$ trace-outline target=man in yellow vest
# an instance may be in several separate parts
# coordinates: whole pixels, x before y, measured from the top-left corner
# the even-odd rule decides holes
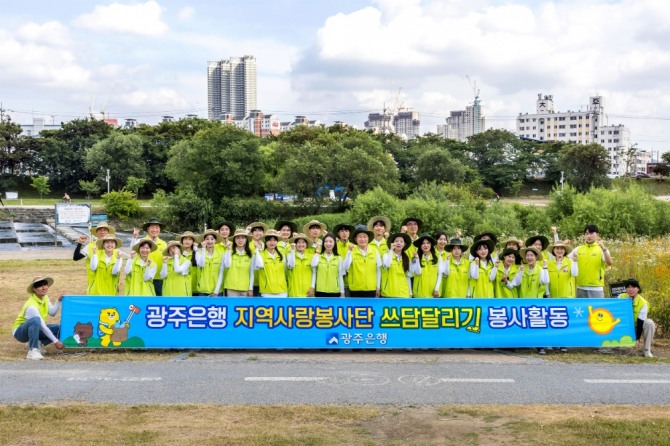
[[[605,266],[612,266],[612,259],[609,251],[604,245],[603,241],[599,239],[599,230],[596,224],[590,224],[585,226],[584,237],[586,243],[575,248],[568,256],[571,260],[577,262],[578,268],[578,275],[576,279],[576,298],[604,298],[604,282]]]
[[[643,351],[645,357],[653,357],[651,350],[655,329],[655,323],[647,317],[650,307],[648,303],[640,294],[642,290],[638,280],[633,277],[624,281],[626,292],[620,295],[619,298],[628,298],[632,300],[633,312],[636,323],[636,348],[639,348],[641,341],[641,337],[644,337]]]
[[[37,277],[32,280],[27,289],[29,297],[19,313],[12,327],[12,334],[18,342],[28,342],[28,349],[27,359],[36,360],[43,360],[43,353],[40,348],[40,343],[47,345],[53,342],[57,349],[63,349],[64,345],[59,341],[60,325],[56,324],[46,324],[47,316],[55,316],[59,310],[63,295],[59,297],[55,304],[52,304],[47,295],[48,289],[53,283],[53,279],[49,277]]]

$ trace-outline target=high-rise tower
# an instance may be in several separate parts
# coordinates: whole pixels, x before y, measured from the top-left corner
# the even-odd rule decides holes
[[[226,115],[230,115],[234,119],[243,119],[252,110],[257,108],[257,89],[256,60],[254,56],[246,55],[242,57],[233,57],[224,60],[208,62],[208,119],[220,119]]]

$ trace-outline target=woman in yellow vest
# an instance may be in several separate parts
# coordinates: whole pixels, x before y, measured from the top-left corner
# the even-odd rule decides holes
[[[155,217],[150,219],[142,226],[147,235],[142,239],[150,239],[156,246],[156,250],[150,254],[151,259],[153,264],[157,269],[154,280],[155,295],[162,296],[162,280],[159,275],[161,269],[163,260],[162,251],[166,248],[167,243],[159,237],[162,229],[162,223]],[[138,243],[139,229],[135,229],[133,232],[133,238],[131,244],[133,246]]]
[[[218,226],[218,231],[221,238],[220,242],[215,245],[215,249],[219,250],[223,255],[227,249],[228,244],[229,240],[236,229],[232,223],[228,221],[222,221]]]
[[[95,244],[90,262],[90,268],[94,275],[93,280],[90,284],[88,290],[88,295],[95,295],[114,296],[118,294],[119,274],[121,270],[122,262],[118,250],[122,245],[122,241],[114,236],[110,234],[98,240]]]
[[[345,286],[343,277],[346,273],[343,260],[339,254],[336,240],[333,234],[327,233],[322,240],[322,252],[314,255],[311,263],[312,271],[311,285],[316,297],[345,297]]]
[[[195,253],[197,250],[197,241],[199,237],[191,231],[187,231],[175,237],[175,240],[181,243],[182,247],[182,255],[188,260],[190,264],[188,276],[190,283],[190,292],[189,296],[195,295],[195,290],[197,290],[197,285],[199,278],[200,271],[197,265]]]
[[[494,298],[494,289],[493,282],[490,277],[494,265],[491,254],[494,248],[494,242],[489,239],[479,239],[473,243],[470,249],[470,253],[473,258],[470,265],[470,275],[469,285],[471,297],[476,298]]]
[[[470,277],[469,279],[470,261],[468,255],[468,245],[463,244],[461,238],[452,238],[449,243],[445,248],[447,252],[447,258],[444,264],[443,272],[445,285],[442,297],[451,298],[463,298],[470,297],[469,286]]]
[[[419,249],[411,261],[410,268],[413,278],[413,296],[416,298],[422,298],[439,297],[441,291],[443,271],[443,263],[440,259],[435,250],[435,240],[429,235],[425,234],[420,236],[417,240],[412,243]]]
[[[279,234],[274,230],[269,230],[264,236],[265,249],[255,254],[254,267],[257,272],[258,270],[260,294],[263,297],[288,297],[288,285],[286,277],[286,262],[284,257],[277,249],[279,238]]]
[[[494,263],[494,267],[491,273],[491,277],[494,281],[494,296],[497,298],[518,298],[518,289],[512,285],[512,281],[517,274],[519,265],[521,262],[521,257],[518,250],[511,248],[505,248],[500,254],[498,258]]]
[[[513,280],[512,284],[519,287],[518,294],[520,298],[543,298],[545,294],[546,285],[549,284],[548,266],[548,261],[544,259],[542,253],[535,248],[531,246],[522,249],[520,253],[524,264],[520,265],[518,273]],[[541,267],[538,262],[542,262]]]
[[[87,290],[91,287],[95,275],[90,266],[91,259],[93,254],[93,250],[95,246],[96,239],[101,239],[109,234],[113,235],[116,230],[105,222],[99,222],[96,227],[89,230],[92,237],[91,243],[85,246],[83,244],[88,240],[87,236],[83,234],[79,236],[79,238],[73,254],[73,260],[78,261],[82,259],[86,259],[87,283]],[[126,256],[121,253],[122,258]]]
[[[226,251],[223,262],[225,271],[224,286],[225,292],[227,297],[253,297],[254,269],[252,266],[253,260],[253,254],[250,247],[249,238],[244,229],[239,229],[234,232],[233,241],[234,246]]]
[[[409,217],[404,219],[401,223],[401,228],[400,233],[406,233],[410,238],[410,244],[407,250],[407,254],[409,258],[413,258],[415,252],[417,252],[417,249],[412,243],[417,240],[419,236],[419,232],[423,226],[422,220],[414,217]]]
[[[317,249],[320,249],[322,242],[322,236],[326,233],[327,229],[327,225],[317,220],[311,220],[303,226],[302,233],[308,237],[309,241],[307,249],[307,253],[311,256],[316,253]]]
[[[126,290],[126,295],[137,296],[155,296],[154,279],[156,275],[156,265],[149,255],[157,250],[156,244],[150,239],[140,239],[132,248],[131,259],[126,262],[125,272],[126,276],[125,286]]]
[[[180,242],[175,241],[171,241],[167,243],[167,248],[163,251],[164,259],[160,275],[164,282],[163,292],[163,296],[192,296],[192,291],[191,279],[189,274],[191,264],[188,258],[183,255],[183,248]]]
[[[402,233],[391,234],[387,242],[389,246],[389,252],[384,255],[382,259],[382,272],[381,297],[391,297],[408,298],[412,297],[411,280],[411,273],[409,269],[410,260],[406,252],[411,244],[411,240],[408,234]]]
[[[349,278],[350,293],[352,297],[380,297],[381,275],[381,268],[382,260],[378,250],[372,247],[368,244],[374,235],[371,231],[367,230],[366,226],[358,225],[355,229],[352,236],[357,245],[350,247],[345,259],[345,265]]]
[[[549,291],[547,297],[562,298],[574,298],[576,294],[575,280],[578,274],[578,265],[565,255],[573,249],[569,245],[562,242],[556,242],[548,247],[549,253],[553,255],[548,259]]]
[[[211,230],[206,230],[202,236],[202,247],[196,252],[196,260],[200,273],[197,289],[197,295],[214,297],[219,296],[223,283],[223,275],[224,271],[223,264],[223,252],[215,249],[215,245],[221,241],[220,235],[217,231]]]
[[[288,293],[289,297],[314,297],[314,288],[312,282],[312,264],[313,256],[306,251],[309,240],[305,234],[301,233],[290,239],[290,250],[286,258],[287,265]]]

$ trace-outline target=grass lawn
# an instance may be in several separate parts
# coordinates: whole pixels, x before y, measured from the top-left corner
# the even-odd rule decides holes
[[[225,445],[256,446],[279,445],[385,445],[533,445],[537,444],[574,446],[598,444],[628,446],[634,444],[670,445],[670,409],[666,406],[629,407],[615,406],[494,406],[490,405],[421,407],[357,406],[264,406],[152,405],[128,406],[70,403],[59,405],[0,406],[0,445],[45,445],[49,444],[106,445]]]

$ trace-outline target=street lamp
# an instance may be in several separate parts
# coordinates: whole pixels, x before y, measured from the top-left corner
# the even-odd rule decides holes
[[[108,195],[110,191],[110,169],[106,169],[106,174],[107,190]]]

